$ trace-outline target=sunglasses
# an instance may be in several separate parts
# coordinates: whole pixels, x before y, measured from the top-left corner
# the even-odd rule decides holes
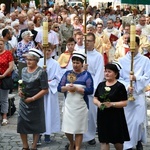
[[[60,28],[58,27],[53,27],[56,28]]]

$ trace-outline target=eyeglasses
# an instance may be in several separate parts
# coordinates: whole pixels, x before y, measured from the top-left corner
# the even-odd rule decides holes
[[[58,27],[53,27],[56,28],[60,28]]]
[[[46,50],[47,52],[51,52],[53,50]]]
[[[35,61],[37,59],[26,59],[26,61]]]
[[[86,40],[86,42],[93,42],[93,40]]]

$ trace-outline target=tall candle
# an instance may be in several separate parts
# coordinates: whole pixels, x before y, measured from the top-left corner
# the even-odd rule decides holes
[[[46,22],[43,22],[43,45],[47,45],[48,43],[48,22],[44,21]]]
[[[136,30],[136,26],[133,24],[131,24],[130,29],[130,49],[133,50],[135,49],[135,42]]]

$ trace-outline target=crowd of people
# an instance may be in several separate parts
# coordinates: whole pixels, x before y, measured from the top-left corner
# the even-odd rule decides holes
[[[15,2],[10,10],[10,14],[5,12],[6,6],[4,3],[0,4],[0,101],[2,117],[2,125],[7,125],[9,121],[7,117],[8,109],[8,97],[9,89],[3,89],[3,80],[16,74],[19,80],[18,91],[20,98],[18,116],[17,131],[20,135],[23,145],[23,150],[29,150],[28,138],[27,134],[33,134],[33,139],[32,150],[37,150],[37,145],[41,145],[41,138],[44,134],[44,143],[51,143],[51,134],[62,131],[64,132],[69,142],[65,147],[67,150],[80,150],[82,142],[87,142],[91,145],[96,145],[95,135],[98,131],[98,137],[102,150],[109,150],[109,143],[113,143],[116,150],[131,150],[136,147],[137,150],[143,150],[142,143],[147,143],[147,119],[146,112],[147,108],[146,101],[146,96],[150,96],[150,15],[146,15],[144,8],[143,10],[127,5],[123,8],[119,5],[115,8],[111,7],[105,8],[100,8],[87,6],[85,15],[83,8],[56,4],[50,7],[45,4],[41,7],[34,4],[25,7],[21,7]],[[130,40],[130,23],[131,19],[135,23],[136,29],[134,54],[130,52],[130,47],[132,43]],[[48,23],[48,43],[47,47],[43,47],[42,43],[43,39],[43,27],[42,23],[46,19]],[[62,124],[61,123],[59,103],[58,92],[64,93],[64,100]],[[128,95],[133,95],[134,101],[128,101]],[[133,60],[133,71],[130,67]],[[83,16],[86,15],[86,23]],[[46,64],[46,68],[42,67]]]

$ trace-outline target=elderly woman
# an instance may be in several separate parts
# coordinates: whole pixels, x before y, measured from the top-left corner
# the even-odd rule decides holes
[[[17,53],[19,64],[19,74],[21,77],[21,71],[23,67],[26,67],[26,57],[25,59],[26,53],[28,53],[30,48],[34,48],[35,46],[35,45],[32,39],[33,33],[32,35],[31,31],[26,31],[24,32],[23,32],[21,36],[22,36],[22,41],[19,42],[17,48]]]
[[[59,24],[58,23],[54,23],[52,26],[52,30],[55,31],[59,40],[59,44],[56,45],[56,50],[57,56],[61,54],[61,46],[60,48],[61,44],[61,35],[59,31]]]
[[[6,27],[7,25],[10,26],[11,24],[11,19],[5,19],[5,23],[4,21],[5,25]]]
[[[99,83],[95,93],[93,103],[98,107],[97,118],[98,138],[101,144],[101,149],[104,150],[109,150],[110,148],[109,143],[113,143],[116,149],[117,150],[123,150],[123,145],[124,141],[128,141],[130,140],[126,121],[123,106],[124,108],[127,104],[127,92],[124,85],[118,81],[117,80],[119,77],[119,71],[122,67],[117,63],[116,62],[111,64],[107,64],[105,67],[105,77],[106,81]]]
[[[13,69],[13,65],[14,63],[12,53],[9,51],[4,49],[4,41],[1,37],[0,39],[0,102],[1,106],[2,120],[2,125],[7,125],[8,121],[7,119],[8,107],[8,98],[9,90],[3,90],[2,85],[1,87],[2,81],[5,77],[10,77],[11,75],[11,73]]]
[[[83,137],[83,133],[86,133],[88,126],[88,97],[86,96],[93,94],[93,89],[94,91],[93,84],[93,80],[90,73],[86,71],[83,70],[83,65],[85,58],[86,57],[84,53],[75,51],[73,54],[72,58],[73,70],[66,71],[61,80],[58,87],[58,91],[61,92],[65,93],[66,97],[65,102],[63,113],[62,131],[65,132],[66,135],[70,143],[69,148],[69,150],[73,150],[75,145],[76,149],[76,150],[80,150],[81,145]],[[73,135],[75,135],[75,142],[74,140]]]
[[[19,93],[20,98],[21,97],[19,105],[19,111],[17,127],[17,132],[19,133],[23,143],[23,149],[21,150],[29,150],[28,140],[27,138],[27,134],[33,134],[33,140],[32,149],[30,150],[36,150],[37,148],[37,143],[39,136],[39,134],[45,132],[45,125],[44,104],[44,100],[43,96],[47,93],[48,93],[48,82],[46,71],[45,71],[40,67],[37,64],[42,55],[41,51],[38,50],[33,48],[34,49],[30,49],[28,54],[27,55],[26,59],[27,63],[27,67],[23,68],[22,71],[22,79],[18,89]]]
[[[13,26],[14,32],[14,36],[18,39],[20,34],[19,23],[18,21],[13,21],[11,24],[12,28]]]

